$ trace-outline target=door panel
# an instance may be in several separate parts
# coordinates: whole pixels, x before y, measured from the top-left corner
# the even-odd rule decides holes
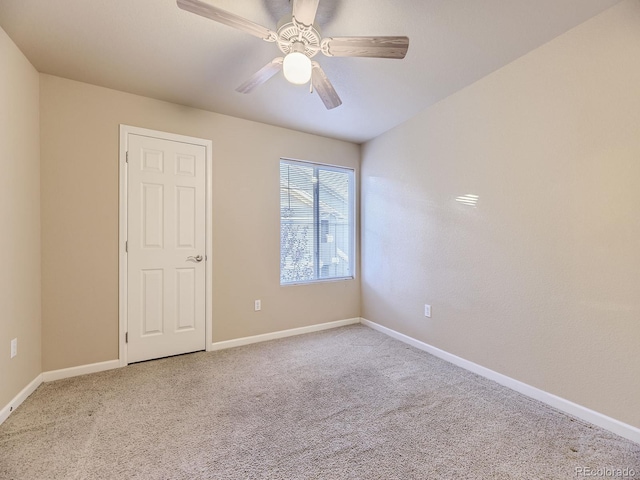
[[[164,289],[164,270],[141,270],[142,287],[142,309],[141,313],[142,319],[141,337],[158,334],[162,334],[164,329],[164,313],[163,309]]]
[[[128,363],[205,349],[205,182],[206,174],[205,147],[134,134],[128,134],[128,258]]]
[[[195,319],[196,306],[195,289],[196,273],[195,268],[183,268],[176,270],[177,300],[177,330],[185,330],[194,329],[196,324]]]
[[[142,183],[142,216],[141,220],[142,238],[142,247],[146,249],[153,248],[163,248],[164,224],[164,190],[163,185]]]
[[[176,210],[177,218],[177,248],[190,249],[195,248],[196,240],[196,217],[195,219],[196,210],[195,205],[197,192],[195,188],[187,187],[176,187],[176,196],[177,206]]]

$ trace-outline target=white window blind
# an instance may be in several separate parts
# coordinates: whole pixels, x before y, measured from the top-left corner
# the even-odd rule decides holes
[[[350,169],[289,160],[281,160],[280,165],[281,244],[281,257],[280,278],[281,284],[301,283],[332,279],[353,278],[355,239],[354,220],[354,172]]]

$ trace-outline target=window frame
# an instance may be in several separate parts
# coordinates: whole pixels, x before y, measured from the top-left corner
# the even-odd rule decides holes
[[[319,186],[314,188],[314,278],[309,280],[302,280],[282,283],[282,272],[279,268],[279,283],[281,287],[315,284],[319,283],[349,281],[356,279],[357,235],[357,202],[356,198],[357,190],[357,173],[355,168],[338,165],[296,159],[285,157],[280,157],[278,164],[278,171],[280,176],[280,169],[283,164],[295,165],[313,168],[316,175],[316,169],[345,173],[350,173],[349,190],[349,231],[350,237],[349,246],[351,251],[349,253],[349,270],[351,274],[347,276],[324,278],[318,278],[319,258],[319,216],[317,218],[318,207],[317,203]],[[282,258],[282,207],[279,198],[280,222],[280,261]]]

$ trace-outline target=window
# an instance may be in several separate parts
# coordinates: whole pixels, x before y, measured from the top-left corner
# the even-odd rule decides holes
[[[350,169],[289,160],[280,160],[281,246],[280,283],[284,284],[303,283],[331,279],[354,278],[354,242],[355,238],[354,221],[354,172]]]

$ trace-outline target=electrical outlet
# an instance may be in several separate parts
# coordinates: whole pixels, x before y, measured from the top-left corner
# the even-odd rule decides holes
[[[254,309],[256,311],[260,311],[261,309],[261,300],[255,300]]]
[[[424,304],[424,313],[425,317],[431,317],[431,305]]]
[[[17,338],[15,338],[11,340],[11,358],[14,358],[17,354]]]

